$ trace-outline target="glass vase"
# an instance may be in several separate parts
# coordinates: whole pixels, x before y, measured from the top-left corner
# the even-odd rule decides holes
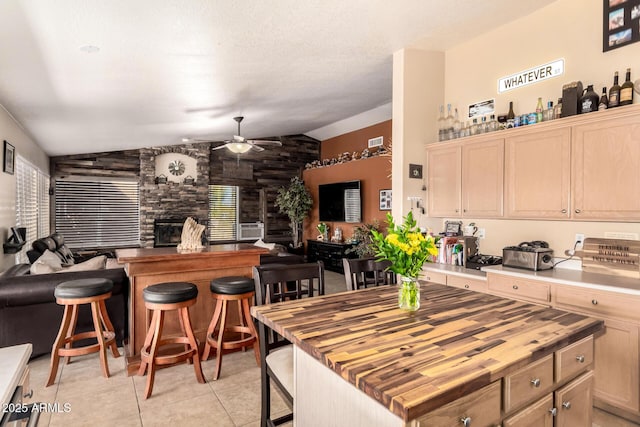
[[[420,306],[420,287],[418,280],[415,278],[401,276],[401,284],[399,285],[398,304],[400,309],[410,311],[416,311]]]

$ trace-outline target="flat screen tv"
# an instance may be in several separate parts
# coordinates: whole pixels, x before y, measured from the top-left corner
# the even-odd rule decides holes
[[[351,181],[347,182],[342,182],[319,185],[319,220],[323,222],[338,222],[357,223],[361,222],[361,194],[360,181]]]

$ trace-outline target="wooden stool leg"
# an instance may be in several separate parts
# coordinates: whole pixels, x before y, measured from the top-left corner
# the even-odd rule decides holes
[[[246,319],[247,325],[251,332],[251,333],[255,339],[253,346],[257,364],[260,366],[260,358],[259,339],[258,334],[252,319],[250,312],[249,299],[245,299],[241,301],[244,314],[244,318]]]
[[[152,319],[149,325],[143,346],[142,345],[141,353],[146,349],[150,349],[151,344],[153,339],[156,325],[158,318],[157,311],[153,311],[152,315]],[[138,376],[144,376],[147,366],[149,362],[147,358],[141,356],[141,361],[139,369],[137,373]]]
[[[68,305],[65,305],[61,326],[51,351],[50,371],[48,379],[45,387],[52,385],[57,374],[58,367],[60,356],[59,358],[58,350],[62,347],[68,332],[68,329],[71,321],[72,313],[72,307]]]
[[[97,340],[99,347],[100,359],[103,375],[105,378],[109,378],[110,375],[108,365],[106,353],[106,349],[104,335],[102,325],[100,319],[100,310],[98,301],[94,301],[90,303],[91,307],[93,322]]]
[[[238,315],[239,321],[239,325],[240,327],[244,327],[245,325],[243,313],[242,302],[242,300],[237,300]],[[246,336],[245,332],[241,332],[240,336],[241,340],[245,340]],[[246,347],[242,347],[242,351],[244,352],[246,351]]]
[[[149,367],[147,375],[147,380],[144,397],[145,400],[151,395],[152,391],[156,368],[155,361],[158,351],[158,345],[161,337],[164,319],[164,311],[160,310],[155,310],[154,313],[154,327],[153,337],[150,350],[149,351]],[[156,315],[158,316],[156,321]]]
[[[181,309],[179,309],[177,313],[178,318],[180,327],[181,333],[183,337],[187,337],[187,335]],[[190,350],[192,348],[190,343],[185,343],[184,346],[184,351],[186,352]],[[186,360],[187,364],[191,364],[192,363],[192,359],[190,358]]]
[[[216,339],[217,345],[216,362],[214,374],[213,380],[217,380],[219,378],[221,367],[223,348],[223,340],[226,324],[227,316],[228,300],[222,300],[222,308],[221,323],[218,332],[217,341]]]
[[[70,326],[67,331],[66,338],[67,340],[72,337],[75,332],[77,321],[79,305],[75,304],[72,306],[71,319]],[[72,348],[72,341],[67,341],[64,347],[68,349]],[[71,356],[65,356],[65,364],[69,364],[71,361]]]
[[[222,310],[222,300],[216,300],[216,304],[213,316],[208,328],[206,335],[205,345],[202,357],[202,360],[208,360],[210,353],[211,349],[211,345],[209,343],[209,339],[214,339],[214,332],[220,318]]]
[[[100,314],[100,318],[106,330],[107,331],[113,333],[115,338],[115,331],[112,323],[111,322],[106,309],[105,300],[100,300],[99,302]],[[110,346],[113,357],[116,358],[120,356],[116,343],[114,338],[113,342],[108,346]]]
[[[199,354],[197,342],[193,333],[192,326],[190,320],[189,312],[188,307],[180,308],[180,315],[183,320],[185,331],[190,343],[191,348],[194,350],[194,354],[192,358],[193,363],[196,376],[199,383],[206,383],[202,370]]]

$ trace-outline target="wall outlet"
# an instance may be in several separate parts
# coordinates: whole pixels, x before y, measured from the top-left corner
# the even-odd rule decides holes
[[[585,235],[581,233],[576,233],[575,235],[574,244],[574,248],[581,248],[584,244]]]
[[[477,233],[477,237],[480,239],[484,239],[485,237],[485,229],[483,228],[478,228]]]

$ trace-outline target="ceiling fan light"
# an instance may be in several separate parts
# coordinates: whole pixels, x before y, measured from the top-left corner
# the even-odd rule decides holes
[[[230,150],[232,152],[236,154],[242,154],[247,152],[251,149],[251,145],[247,143],[241,142],[232,142],[226,144],[226,148]]]

